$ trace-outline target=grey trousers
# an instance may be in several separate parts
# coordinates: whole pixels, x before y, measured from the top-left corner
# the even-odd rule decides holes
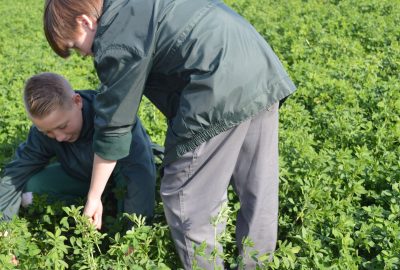
[[[221,245],[215,241],[215,233],[219,233],[225,228],[225,221],[218,225],[216,231],[211,222],[211,218],[217,216],[223,203],[227,201],[227,187],[231,183],[240,201],[241,206],[236,221],[236,241],[240,252],[244,259],[246,269],[254,269],[256,265],[253,259],[244,256],[254,249],[258,251],[260,255],[274,251],[276,247],[278,215],[278,104],[274,104],[272,107],[253,118],[221,134],[202,144],[193,151],[185,154],[182,158],[166,166],[161,184],[161,194],[167,221],[169,225],[175,245],[185,269],[191,269],[195,262],[200,268],[208,269],[223,268],[223,261],[219,258],[211,261],[207,259],[213,248],[222,251]],[[194,256],[193,245],[200,245],[204,240],[207,244],[206,256]],[[242,239],[247,236],[254,242],[254,248],[242,247]]]

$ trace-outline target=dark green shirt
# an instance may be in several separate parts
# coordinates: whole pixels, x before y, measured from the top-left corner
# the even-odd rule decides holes
[[[267,43],[248,22],[220,1],[216,0],[105,0],[103,9],[93,46],[94,62],[101,84],[94,104],[96,113],[94,143],[94,151],[105,159],[118,159],[128,154],[130,139],[129,127],[134,124],[137,111],[143,94],[153,102],[168,119],[168,127],[165,144],[165,155],[164,164],[168,164],[219,133],[231,128],[252,117],[294,92],[295,88],[279,60]]]

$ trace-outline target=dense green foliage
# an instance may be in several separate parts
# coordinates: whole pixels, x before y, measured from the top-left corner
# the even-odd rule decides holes
[[[278,248],[270,267],[276,269],[400,269],[400,53],[400,0],[349,0],[313,1],[230,0],[226,2],[248,19],[266,39],[281,59],[298,88],[297,92],[281,107],[280,129],[280,211]],[[38,207],[27,212],[10,224],[0,224],[0,265],[12,269],[11,254],[18,255],[20,269],[62,269],[68,265],[70,269],[130,269],[127,265],[153,269],[177,269],[177,260],[162,213],[162,206],[159,201],[154,225],[148,226],[135,219],[136,228],[125,235],[115,234],[118,223],[109,222],[110,232],[98,232],[91,230],[79,216],[79,209],[74,208],[63,211],[59,206],[43,207],[44,202],[38,202]],[[59,59],[48,47],[41,28],[42,1],[0,1],[0,102],[1,106],[0,129],[0,165],[10,160],[17,144],[25,138],[30,123],[25,116],[21,99],[23,83],[31,75],[45,71],[57,72],[67,77],[76,89],[95,89],[97,81],[91,61],[75,55],[69,60]],[[153,140],[162,145],[165,129],[163,118],[145,99],[139,113]],[[237,263],[232,242],[233,226],[228,226],[228,233],[222,240],[227,249],[227,262]],[[234,195],[230,192],[232,218],[238,206]],[[126,255],[130,246],[135,247],[135,252]],[[32,218],[34,211],[40,218]]]
[[[298,92],[283,107],[281,117],[280,149],[281,157],[281,198],[280,239],[302,248],[297,255],[298,268],[321,269],[331,267],[335,269],[400,269],[400,195],[399,191],[400,171],[400,121],[400,83],[400,1],[290,1],[286,2],[262,1],[232,1],[232,5],[248,18],[272,45],[286,65],[298,88]]]

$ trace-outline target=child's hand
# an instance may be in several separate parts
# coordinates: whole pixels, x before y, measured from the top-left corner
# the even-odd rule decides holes
[[[97,229],[101,229],[102,222],[102,218],[103,206],[100,198],[98,199],[94,199],[88,198],[88,199],[85,206],[83,214],[89,217],[90,221],[95,227]]]
[[[18,266],[19,264],[19,262],[15,255],[12,255],[11,262],[14,266]]]
[[[33,193],[31,192],[26,192],[22,194],[21,202],[21,206],[25,208],[32,204],[33,200]]]

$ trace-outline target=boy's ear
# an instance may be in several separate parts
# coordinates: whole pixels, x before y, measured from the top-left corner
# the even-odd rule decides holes
[[[77,105],[81,110],[83,106],[83,104],[82,97],[77,93],[75,93],[72,97],[73,103]]]
[[[84,29],[88,29],[92,31],[94,31],[96,30],[97,22],[96,20],[89,16],[84,14],[77,16],[76,18],[76,22],[77,20],[78,25]]]

